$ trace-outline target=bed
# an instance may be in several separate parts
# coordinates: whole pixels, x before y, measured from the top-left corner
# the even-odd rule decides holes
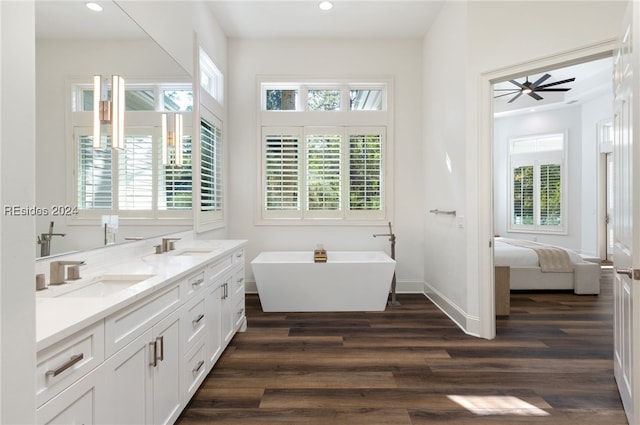
[[[509,279],[508,287],[512,290],[572,290],[577,294],[600,294],[600,264],[584,261],[582,257],[574,251],[550,245],[515,239],[495,237],[494,264],[496,268],[496,277],[505,276]],[[500,268],[504,271],[508,266],[508,274],[497,272]]]

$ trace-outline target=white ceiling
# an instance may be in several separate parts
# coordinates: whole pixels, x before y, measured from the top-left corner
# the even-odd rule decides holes
[[[334,0],[334,8],[326,13],[318,8],[319,0],[283,0],[279,1],[261,0],[204,0],[228,36],[239,38],[365,38],[373,39],[392,38],[421,38],[425,36],[445,0]],[[99,14],[85,8],[85,2],[80,0],[36,0],[36,37],[99,39],[98,38],[120,39],[147,38],[146,34],[113,1],[97,0],[105,9]],[[523,112],[530,109],[556,107],[586,100],[611,88],[612,59],[606,59],[547,71],[551,76],[546,83],[575,77],[577,81],[559,86],[573,88],[565,93],[539,93],[545,98],[539,102],[525,94],[512,103],[507,102],[513,96],[505,96],[494,101],[494,110],[499,114]],[[496,89],[516,87],[508,82],[495,84]],[[530,81],[536,81],[544,72],[528,75]],[[523,82],[527,76],[523,75],[514,80]]]
[[[334,6],[330,11],[321,11],[318,6],[321,0],[257,1],[233,0],[205,0],[227,36],[235,38],[422,38],[427,32],[445,0],[333,0]]]
[[[565,107],[578,103],[582,103],[612,90],[612,70],[613,62],[612,58],[605,58],[566,67],[549,70],[534,74],[521,76],[513,79],[523,84],[528,76],[529,82],[534,82],[546,73],[552,76],[542,84],[551,83],[572,78],[576,81],[558,85],[553,88],[571,88],[566,92],[542,92],[536,93],[544,98],[538,101],[527,95],[522,95],[512,103],[507,103],[515,94],[494,99],[494,111],[497,116],[505,116],[510,114],[532,112],[532,108],[538,111],[546,109]],[[494,85],[494,88],[511,88],[518,89],[512,83],[505,81]],[[494,95],[506,93],[495,91]]]

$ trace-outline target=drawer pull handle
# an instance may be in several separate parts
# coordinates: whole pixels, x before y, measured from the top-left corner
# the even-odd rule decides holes
[[[244,281],[244,277],[239,278],[237,279],[237,283],[239,283],[239,284],[243,282]]]
[[[163,336],[162,336],[155,338],[157,339],[155,340],[160,342],[160,353],[159,360],[162,361],[164,360],[164,341]]]
[[[238,317],[242,317],[242,316],[244,313],[244,308],[243,308],[239,310],[238,313]]]
[[[236,253],[236,257],[239,258],[241,258],[243,254],[240,252],[238,253]]]
[[[196,367],[192,371],[192,372],[195,376],[200,370],[204,364],[204,361],[202,360],[200,361],[199,361]]]
[[[50,376],[55,377],[62,373],[74,365],[79,362],[84,358],[84,353],[79,353],[81,354],[74,355],[66,362],[55,370],[50,370],[46,372],[46,376]]]
[[[204,318],[204,314],[200,314],[196,319],[192,320],[192,324],[194,327],[198,325],[200,321]]]
[[[157,367],[157,341],[156,341],[148,343],[151,348],[152,359],[149,364],[149,366]]]
[[[192,282],[192,286],[195,287],[200,285],[204,282],[204,278],[200,278],[196,281]]]

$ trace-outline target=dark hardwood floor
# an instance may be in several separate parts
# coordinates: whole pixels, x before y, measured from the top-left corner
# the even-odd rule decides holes
[[[247,295],[248,331],[237,334],[178,421],[180,425],[203,424],[277,425],[282,424],[351,424],[366,425],[389,424],[489,424],[622,425],[627,423],[613,377],[612,348],[612,269],[603,269],[602,294],[598,296],[579,296],[569,292],[539,293],[511,293],[511,316],[498,318],[496,339],[490,341],[467,336],[425,297],[417,295],[398,295],[401,307],[390,307],[379,313],[302,313],[292,314],[262,313],[257,295]]]

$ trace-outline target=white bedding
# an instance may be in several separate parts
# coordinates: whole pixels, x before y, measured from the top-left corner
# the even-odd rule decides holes
[[[530,249],[512,245],[507,243],[510,239],[508,238],[496,237],[494,246],[495,250],[494,261],[494,266],[527,267],[538,267],[539,265],[538,257],[535,251]],[[580,263],[584,262],[581,256],[575,252],[564,248],[563,249],[568,253],[572,263]]]

